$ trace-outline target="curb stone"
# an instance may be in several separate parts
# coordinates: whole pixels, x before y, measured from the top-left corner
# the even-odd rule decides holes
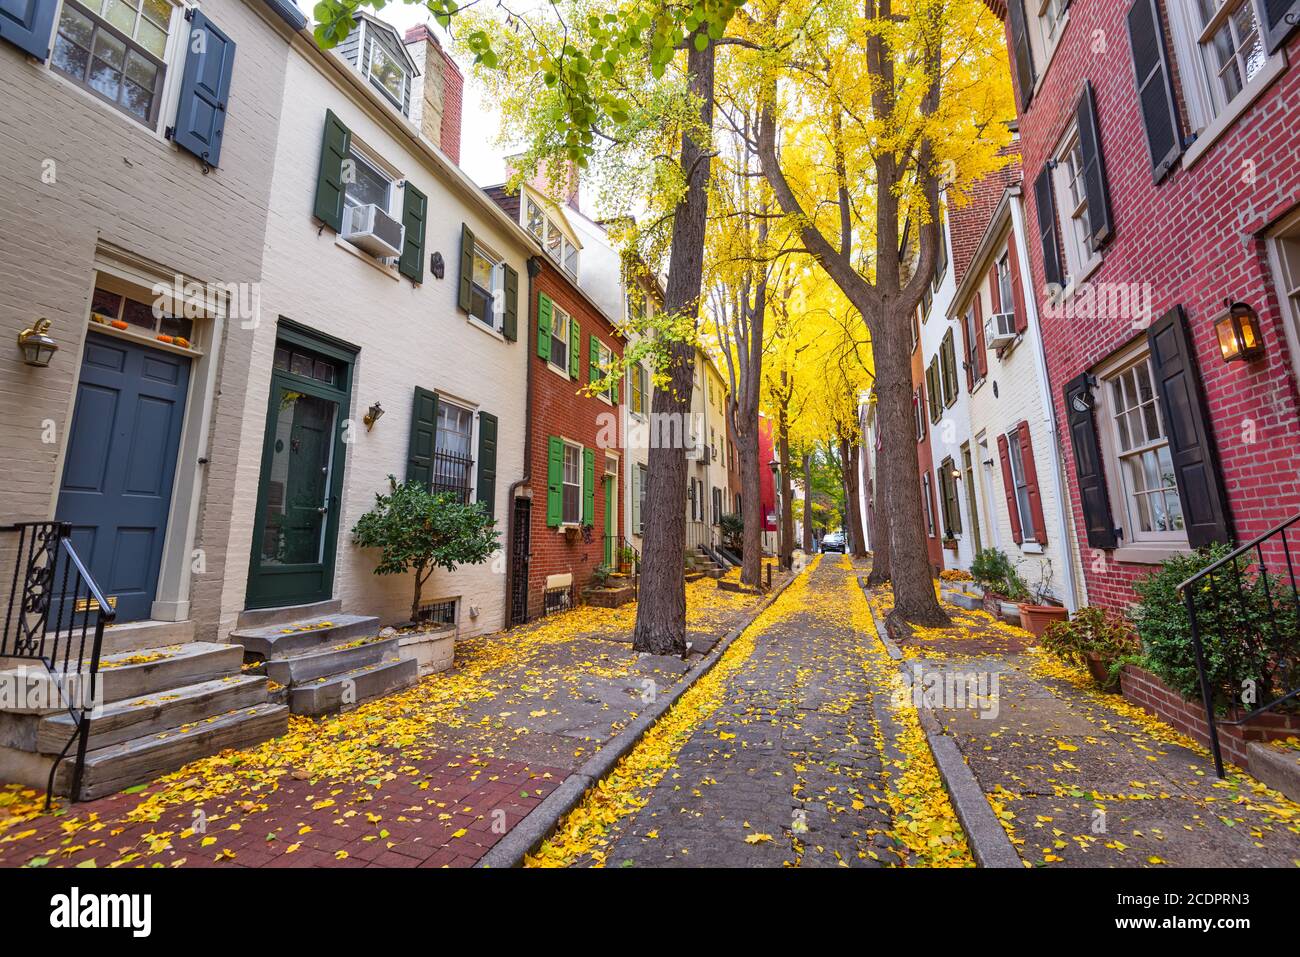
[[[713,668],[735,640],[777,600],[789,584],[808,571],[791,576],[777,586],[749,618],[729,631],[691,673],[669,693],[658,696],[654,704],[635,718],[626,728],[610,740],[513,828],[476,863],[477,868],[510,868],[522,866],[525,856],[537,849],[554,830],[557,824],[578,804],[588,791],[610,772],[620,759],[633,750],[648,730],[669,710],[684,693]]]
[[[928,708],[917,708],[919,720],[935,763],[966,836],[977,865],[981,867],[1023,869],[1024,865],[965,760],[954,738],[943,731],[937,719]],[[874,609],[868,606],[877,635],[894,661],[902,661],[902,651],[896,643],[888,637],[882,622],[876,617]],[[869,599],[870,592],[861,576],[858,583]]]

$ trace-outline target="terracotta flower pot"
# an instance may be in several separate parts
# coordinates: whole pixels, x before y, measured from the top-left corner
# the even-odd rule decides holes
[[[1020,612],[1022,627],[1039,638],[1050,624],[1068,619],[1068,610],[1060,606],[1052,606],[1034,605],[1026,603],[1018,603],[1018,608]]]
[[[1118,689],[1120,682],[1119,674],[1112,675],[1105,661],[1096,652],[1088,652],[1085,656],[1088,669],[1095,682],[1102,691],[1113,692]]]

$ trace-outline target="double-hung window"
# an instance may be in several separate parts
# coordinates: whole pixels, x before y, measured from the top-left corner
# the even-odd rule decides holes
[[[1153,540],[1185,540],[1184,520],[1168,441],[1154,388],[1149,356],[1146,352],[1102,378],[1104,413],[1109,422],[1108,447],[1110,451],[1112,481],[1121,497],[1126,538],[1130,541]]]
[[[495,330],[500,328],[501,320],[497,292],[504,289],[504,267],[498,257],[476,244],[472,256],[473,265],[470,292],[470,315],[489,328]]]
[[[571,317],[556,304],[553,308],[551,334],[550,364],[568,376],[568,355]]]
[[[969,380],[972,384],[977,383],[982,379],[979,350],[980,332],[976,318],[976,311],[973,304],[967,311],[963,320],[965,327],[965,342],[967,353],[964,358],[969,374]]]
[[[373,85],[400,110],[404,110],[404,96],[408,80],[405,66],[372,36],[368,41],[369,51],[369,76]]]
[[[1030,486],[1026,476],[1019,430],[1013,430],[1006,435],[1008,450],[1008,456],[1014,489],[1014,500],[1024,541],[1038,541],[1039,530],[1035,527],[1030,499]]]
[[[598,374],[602,377],[607,377],[614,359],[612,350],[597,339],[596,344],[596,355],[598,362]],[[607,386],[598,393],[601,398],[611,403],[613,402],[614,377],[610,377]]]
[[[473,412],[443,398],[438,402],[436,444],[431,485],[432,491],[453,493],[461,502],[469,502],[472,471]]]
[[[375,163],[354,148],[350,152],[344,167],[344,180],[345,186],[344,197],[345,209],[367,205],[375,205],[385,212],[389,212],[394,180]]]
[[[65,0],[52,50],[51,66],[61,74],[147,126],[156,127],[167,65],[166,60],[169,37],[176,8],[169,0]]]
[[[645,368],[638,361],[631,365],[630,376],[631,410],[634,414],[643,415],[648,411],[649,403],[649,398],[647,390],[647,376]]]
[[[562,521],[566,524],[579,524],[582,516],[583,449],[579,446],[565,442],[564,448],[562,504]]]
[[[999,297],[1002,312],[1014,312],[1014,292],[1012,284],[1008,254],[1004,254],[997,262],[996,266]]]
[[[1066,285],[1071,285],[1083,275],[1093,261],[1092,228],[1084,179],[1084,157],[1077,128],[1073,127],[1064,141],[1064,147],[1058,152],[1054,184],[1064,232]],[[1011,303],[1004,298],[1003,309],[1009,311]],[[999,283],[1001,283],[1001,263],[999,263]]]
[[[1196,40],[1200,61],[1209,82],[1215,114],[1222,111],[1264,67],[1267,59],[1259,27],[1259,21],[1253,0],[1194,0],[1200,32]]]

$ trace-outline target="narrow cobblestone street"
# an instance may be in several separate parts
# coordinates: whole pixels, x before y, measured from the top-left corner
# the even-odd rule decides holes
[[[598,864],[609,866],[876,866],[910,861],[964,865],[972,863],[923,741],[917,751],[915,713],[890,706],[893,668],[875,634],[850,560],[824,557],[792,585],[662,722],[615,772],[610,790],[621,790],[621,801],[599,791],[575,812],[532,862],[541,865]],[[917,839],[922,816],[928,831]],[[674,719],[686,724],[675,734]]]

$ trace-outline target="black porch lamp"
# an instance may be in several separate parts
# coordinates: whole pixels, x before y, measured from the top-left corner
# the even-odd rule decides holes
[[[58,343],[47,333],[51,323],[48,318],[40,318],[30,327],[19,333],[17,340],[25,364],[36,367],[47,367],[53,355],[59,348]]]
[[[1224,303],[1229,306],[1229,311],[1215,323],[1216,335],[1222,356],[1226,362],[1252,359],[1263,353],[1263,345],[1257,312],[1246,302]]]

